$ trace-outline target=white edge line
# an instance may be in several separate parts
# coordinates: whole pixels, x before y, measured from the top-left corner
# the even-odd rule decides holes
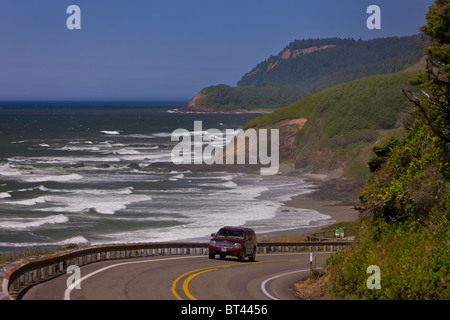
[[[271,295],[266,289],[266,287],[267,283],[275,279],[288,275],[296,273],[305,272],[310,271],[310,269],[302,269],[304,270],[299,270],[288,272],[281,274],[276,275],[269,278],[265,280],[261,283],[261,289],[266,296],[273,300],[279,300],[279,299]]]
[[[125,265],[143,263],[172,260],[195,258],[202,258],[205,256],[197,256],[195,257],[177,257],[171,258],[157,259],[153,259],[138,261],[134,261],[126,262],[115,264],[102,268],[91,273],[81,278],[73,283],[69,286],[67,288],[64,293],[64,300],[71,300],[70,296],[71,292],[76,286],[81,284],[81,282],[97,274],[112,268]]]

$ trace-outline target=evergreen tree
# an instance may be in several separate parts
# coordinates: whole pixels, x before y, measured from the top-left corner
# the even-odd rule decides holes
[[[428,38],[429,45],[426,49],[427,57],[427,64],[426,71],[411,77],[410,82],[414,89],[405,89],[403,90],[408,99],[417,107],[420,113],[432,130],[434,134],[447,143],[447,148],[450,153],[450,83],[449,79],[450,67],[450,0],[436,0],[434,4],[429,7],[429,11],[426,16],[428,24],[420,28]]]

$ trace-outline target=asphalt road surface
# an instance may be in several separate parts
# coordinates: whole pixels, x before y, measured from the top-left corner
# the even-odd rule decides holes
[[[157,300],[291,300],[296,299],[291,284],[308,276],[310,269],[310,253],[297,253],[265,254],[258,255],[255,262],[244,261],[239,263],[236,258],[218,259],[211,260],[206,256],[162,256],[133,259],[108,261],[96,263],[84,266],[79,269],[79,279],[76,283],[77,272],[68,273],[37,285],[27,290],[21,298],[25,300]],[[313,253],[313,259],[317,268],[322,267],[330,253]]]

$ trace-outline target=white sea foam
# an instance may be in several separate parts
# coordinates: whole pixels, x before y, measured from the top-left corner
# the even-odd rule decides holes
[[[215,177],[215,178],[223,180],[229,181],[233,180],[233,175],[223,175],[225,176],[221,176]]]
[[[21,192],[32,191],[36,189],[34,188],[25,188],[23,189],[19,189],[15,191],[17,192]]]
[[[82,244],[89,244],[89,241],[85,238],[82,236],[77,236],[75,237],[74,237],[61,241],[56,244],[60,245],[77,244],[79,245]]]
[[[229,188],[234,188],[238,187],[238,185],[232,181],[227,181],[229,182],[222,183],[221,186]]]
[[[4,201],[3,203],[8,205],[23,206],[27,206],[32,207],[38,205],[33,211],[54,212],[87,212],[94,209],[97,213],[106,214],[113,214],[118,211],[126,209],[128,205],[137,202],[153,200],[150,195],[134,195],[132,187],[108,190],[109,189],[76,189],[72,190],[66,189],[49,189],[44,187],[46,191],[53,194],[23,200],[11,201]],[[42,207],[43,204],[48,204],[44,207]]]
[[[41,185],[37,187],[35,187],[27,188],[15,190],[17,192],[24,192],[36,190],[45,191],[43,192],[49,191],[49,189],[42,185]]]
[[[142,153],[137,150],[131,149],[119,149],[114,151],[114,154],[127,155],[135,155],[140,154]]]
[[[127,188],[115,189],[46,189],[48,192],[59,193],[77,194],[80,195],[96,195],[100,196],[111,195],[128,195],[133,193],[133,187],[125,187]]]
[[[153,139],[158,137],[152,134],[129,134],[127,135],[123,135],[123,137],[131,138],[144,139]],[[167,136],[170,137],[170,134]]]
[[[9,198],[12,196],[7,192],[3,192],[1,193],[0,194],[0,199],[4,199]]]
[[[67,175],[59,175],[35,176],[31,175],[26,177],[22,177],[22,181],[23,180],[27,182],[46,182],[50,181],[57,182],[61,182],[61,183],[74,181],[75,180],[79,180],[83,179],[83,176],[79,174],[71,174]]]
[[[42,196],[36,198],[23,200],[13,201],[6,201],[3,203],[11,205],[30,206],[33,206],[37,204],[41,204],[46,202],[50,199],[46,196]]]
[[[20,176],[24,174],[24,170],[20,170],[15,167],[13,167],[9,164],[0,164],[0,177],[13,177]]]
[[[172,133],[164,132],[160,132],[162,133],[155,133],[150,136],[154,138],[156,137],[158,138],[165,137],[171,137],[172,135]]]
[[[69,238],[65,240],[52,242],[40,242],[42,243],[34,242],[33,243],[27,242],[0,242],[0,247],[22,248],[27,248],[39,246],[62,246],[70,244],[84,245],[88,245],[89,241],[85,238],[82,236],[74,236],[76,237]]]
[[[217,181],[216,185],[223,188],[226,183],[228,189],[212,189],[206,192],[196,188],[187,188],[173,189],[170,193],[160,190],[154,191],[157,195],[157,203],[163,206],[169,214],[177,213],[183,216],[182,220],[176,217],[171,219],[185,224],[171,227],[155,229],[147,229],[135,231],[128,231],[106,235],[99,235],[95,240],[100,243],[119,242],[174,241],[186,239],[199,238],[207,239],[208,235],[224,225],[245,225],[248,221],[274,218],[279,205],[270,201],[257,199],[261,194],[269,189],[265,187],[252,185],[241,186],[225,177],[225,182]],[[167,207],[172,202],[174,197],[177,197],[179,203],[185,205]],[[160,209],[160,213],[165,212]]]
[[[197,238],[208,239],[209,235],[224,225],[244,225],[255,228],[258,233],[307,226],[328,217],[313,211],[283,207],[282,202],[301,192],[310,192],[304,182],[284,177],[280,178],[275,176],[268,179],[242,174],[216,173],[164,172],[145,170],[131,170],[125,167],[131,162],[136,162],[142,166],[155,161],[171,161],[171,132],[138,132],[130,135],[120,131],[102,131],[98,127],[91,130],[92,137],[74,135],[69,139],[26,140],[26,144],[35,146],[44,141],[49,142],[51,147],[20,156],[6,155],[10,163],[0,165],[0,177],[2,181],[11,180],[18,190],[7,191],[13,187],[8,186],[1,198],[2,213],[17,212],[18,217],[0,221],[9,230],[32,230],[21,234],[20,240],[28,243],[0,243],[0,246],[25,246],[76,243],[87,243],[89,238],[93,243],[174,241]],[[214,145],[226,143],[228,137],[218,134],[211,134],[206,131],[198,131],[190,134],[210,137]],[[70,239],[60,239],[70,216]],[[85,162],[85,168],[69,169],[61,168],[66,164],[71,164]],[[98,163],[108,163],[112,166],[107,170],[98,170],[94,165]],[[21,220],[25,213],[35,216],[29,220]],[[34,230],[49,229],[43,236]],[[157,142],[160,146],[148,146],[148,141]],[[59,240],[50,241],[56,233]],[[14,241],[6,236],[2,233],[3,239]],[[113,229],[117,232],[109,234]]]
[[[90,152],[95,151],[100,151],[100,149],[99,147],[91,146],[86,146],[82,147],[76,146],[65,146],[61,148],[57,148],[54,150],[67,151],[77,151],[75,152],[82,151],[86,151]]]
[[[62,224],[68,222],[69,218],[61,214],[55,215],[46,217],[38,218],[14,218],[6,220],[2,219],[0,221],[0,229],[11,230],[30,230],[40,228],[43,226],[48,225]]]
[[[116,131],[109,131],[106,130],[102,131],[99,132],[109,135],[120,135],[120,132]]]
[[[24,182],[45,182],[49,181],[58,182],[71,182],[71,181],[83,179],[83,176],[79,174],[55,174],[60,172],[60,170],[50,169],[52,170],[47,170],[39,169],[28,164],[27,162],[33,162],[32,160],[28,159],[24,161],[23,165],[18,165],[12,166],[8,164],[0,165],[0,177],[8,179],[12,179]],[[53,161],[57,161],[54,158]]]
[[[57,163],[61,163],[65,164],[85,162],[121,162],[121,157],[101,156],[102,157],[96,156],[77,156],[71,157],[65,156],[67,157],[30,157],[23,161],[26,163],[48,164]]]
[[[77,192],[79,193],[64,195],[57,195],[48,197],[47,199],[57,206],[35,209],[39,211],[52,212],[89,212],[90,210],[94,210],[100,214],[112,215],[121,210],[125,210],[128,205],[139,202],[151,201],[153,197],[146,195],[125,195],[119,196],[116,194],[110,194],[103,192],[87,193]]]

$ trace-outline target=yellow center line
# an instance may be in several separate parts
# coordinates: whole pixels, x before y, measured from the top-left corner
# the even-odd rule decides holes
[[[206,270],[195,273],[191,275],[183,282],[183,287],[182,285],[183,290],[188,298],[191,300],[197,300],[189,291],[188,286],[189,282],[195,277],[200,274],[216,270],[217,269],[208,269],[210,270]]]
[[[275,262],[291,262],[306,261],[310,259],[285,259],[283,260],[277,260],[261,261],[242,264],[231,264],[225,265],[213,266],[192,270],[185,273],[176,278],[173,282],[171,286],[171,290],[173,295],[179,300],[185,300],[177,293],[176,289],[177,283],[183,278],[187,276],[182,285],[182,289],[185,295],[191,300],[197,300],[190,292],[188,287],[190,282],[197,276],[204,273],[217,270],[219,268],[224,268],[236,266],[249,266],[255,264]],[[317,259],[323,259],[322,257]]]
[[[190,292],[188,288],[190,281],[197,276],[203,273],[204,273],[217,270],[219,268],[223,268],[237,266],[241,266],[244,264],[229,264],[231,265],[226,265],[214,267],[208,269],[203,271],[198,272],[189,276],[189,277],[185,279],[182,286],[183,290],[187,297],[191,300],[197,300]],[[263,262],[253,262],[250,264],[258,264]]]
[[[176,291],[176,286],[179,280],[188,275],[192,273],[200,271],[205,270],[205,272],[214,270],[219,267],[228,267],[233,265],[224,265],[222,266],[214,266],[197,269],[189,271],[176,278],[173,282],[171,286],[171,290],[173,295],[179,300],[183,300],[178,294]]]

